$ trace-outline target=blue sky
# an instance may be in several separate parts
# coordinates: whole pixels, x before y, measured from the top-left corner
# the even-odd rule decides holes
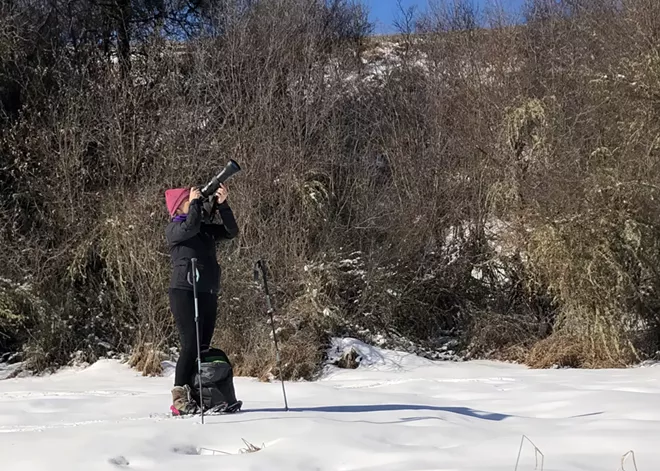
[[[375,25],[375,33],[391,33],[395,32],[391,24],[398,14],[397,0],[362,0],[368,7],[370,11],[370,19]],[[416,6],[420,11],[424,11],[428,4],[428,0],[401,0],[404,7]],[[524,0],[499,0],[502,5],[516,12],[524,2]],[[476,6],[481,8],[486,4],[486,0],[472,0]]]

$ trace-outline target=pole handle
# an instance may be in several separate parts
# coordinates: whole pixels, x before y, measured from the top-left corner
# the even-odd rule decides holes
[[[197,258],[192,258],[191,261],[191,278],[190,278],[193,286],[193,290],[196,297],[197,295],[197,284],[196,286],[197,278]]]
[[[255,281],[259,281],[260,271],[261,273],[261,277],[263,281],[263,285],[267,296],[270,295],[268,286],[268,282],[265,264],[263,260],[259,259],[255,264],[254,269],[254,277]]]

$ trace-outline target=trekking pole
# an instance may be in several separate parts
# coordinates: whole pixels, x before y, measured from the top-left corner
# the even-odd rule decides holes
[[[267,313],[269,314],[273,335],[274,342],[276,353],[276,357],[282,389],[285,407],[285,411],[288,411],[288,405],[282,373],[281,363],[279,349],[277,341],[274,318],[273,317],[273,312],[267,280],[266,270],[264,262],[262,260],[258,260],[255,264],[254,271],[254,277],[257,282],[259,278],[259,271],[261,271],[264,289],[266,295],[267,309]]]
[[[202,384],[201,361],[201,352],[199,328],[199,315],[197,289],[197,272],[196,265],[197,261],[196,257],[191,259],[192,265],[192,280],[194,296],[195,320],[196,329],[197,347],[198,378],[199,388],[199,398],[201,414],[201,421],[204,425],[204,412],[202,392]]]

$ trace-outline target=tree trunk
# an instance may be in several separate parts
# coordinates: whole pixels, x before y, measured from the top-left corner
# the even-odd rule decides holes
[[[130,34],[129,25],[132,12],[130,0],[117,0],[117,23],[118,57],[122,74],[125,78],[129,74],[131,67],[131,61],[130,56],[131,52],[130,41]]]

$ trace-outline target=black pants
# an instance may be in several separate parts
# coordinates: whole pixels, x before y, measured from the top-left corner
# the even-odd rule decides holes
[[[190,382],[196,370],[197,350],[197,344],[194,301],[194,295],[192,290],[170,289],[169,293],[170,307],[175,319],[176,326],[179,333],[181,350],[179,359],[176,366],[174,386],[182,386]],[[214,331],[217,313],[217,296],[214,294],[198,292],[199,325],[200,333],[200,346],[201,350],[209,348]]]

